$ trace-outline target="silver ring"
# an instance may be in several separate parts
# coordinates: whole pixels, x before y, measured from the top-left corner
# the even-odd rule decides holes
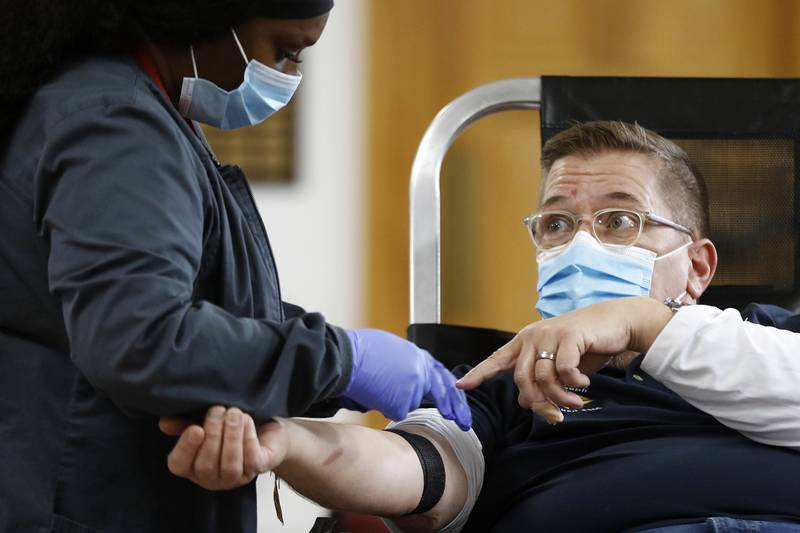
[[[555,359],[556,355],[555,353],[546,351],[540,351],[537,355],[535,359],[538,361],[539,360],[551,360],[551,361]]]

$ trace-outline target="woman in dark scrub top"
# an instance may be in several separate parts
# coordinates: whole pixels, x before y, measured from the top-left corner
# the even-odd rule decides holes
[[[255,532],[256,526],[255,483],[231,490],[210,491],[170,474],[165,459],[176,440],[159,432],[158,417],[201,418],[212,405],[236,406],[260,423],[274,416],[329,415],[341,406],[378,410],[393,419],[402,418],[426,397],[464,429],[470,425],[469,410],[450,373],[428,354],[406,341],[379,330],[346,330],[327,324],[322,316],[282,302],[272,252],[245,177],[237,167],[219,165],[194,121],[229,130],[259,123],[286,104],[300,81],[299,54],[321,36],[333,0],[33,0],[4,2],[0,36],[0,387],[0,531],[138,532]]]

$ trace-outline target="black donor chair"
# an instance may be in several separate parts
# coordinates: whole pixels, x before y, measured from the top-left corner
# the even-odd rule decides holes
[[[636,122],[676,142],[687,151],[708,184],[710,204],[710,231],[721,258],[714,282],[701,299],[702,304],[742,309],[749,302],[773,303],[796,311],[799,305],[800,243],[798,160],[800,156],[800,80],[790,79],[629,78],[597,77],[541,77],[504,80],[481,86],[457,98],[439,112],[423,137],[413,164],[410,195],[411,312],[408,338],[428,350],[450,367],[463,363],[476,364],[512,337],[511,333],[488,329],[441,324],[440,219],[440,197],[439,178],[442,161],[452,143],[465,128],[481,117],[501,111],[527,109],[541,111],[541,143],[577,121],[612,120]]]

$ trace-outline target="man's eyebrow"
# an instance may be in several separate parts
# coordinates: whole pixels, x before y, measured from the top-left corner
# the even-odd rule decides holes
[[[541,208],[541,209],[545,209],[553,204],[563,200],[567,198],[566,196],[562,195],[557,195],[547,199],[547,200],[542,203]]]
[[[603,198],[610,200],[616,200],[634,204],[641,207],[643,204],[639,198],[629,193],[621,191],[615,191],[604,195]],[[567,199],[567,196],[563,195],[557,195],[549,198],[542,203],[541,209],[545,209],[563,200]]]
[[[631,194],[625,192],[619,191],[604,194],[604,198],[612,200],[619,200],[632,203],[639,205],[643,205],[642,204],[641,200],[637,197]]]

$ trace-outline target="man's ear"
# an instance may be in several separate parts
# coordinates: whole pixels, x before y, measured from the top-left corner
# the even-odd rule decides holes
[[[713,278],[716,269],[718,257],[714,244],[708,238],[703,238],[690,245],[688,249],[688,254],[690,261],[687,284],[687,292],[696,302],[708,286]]]

